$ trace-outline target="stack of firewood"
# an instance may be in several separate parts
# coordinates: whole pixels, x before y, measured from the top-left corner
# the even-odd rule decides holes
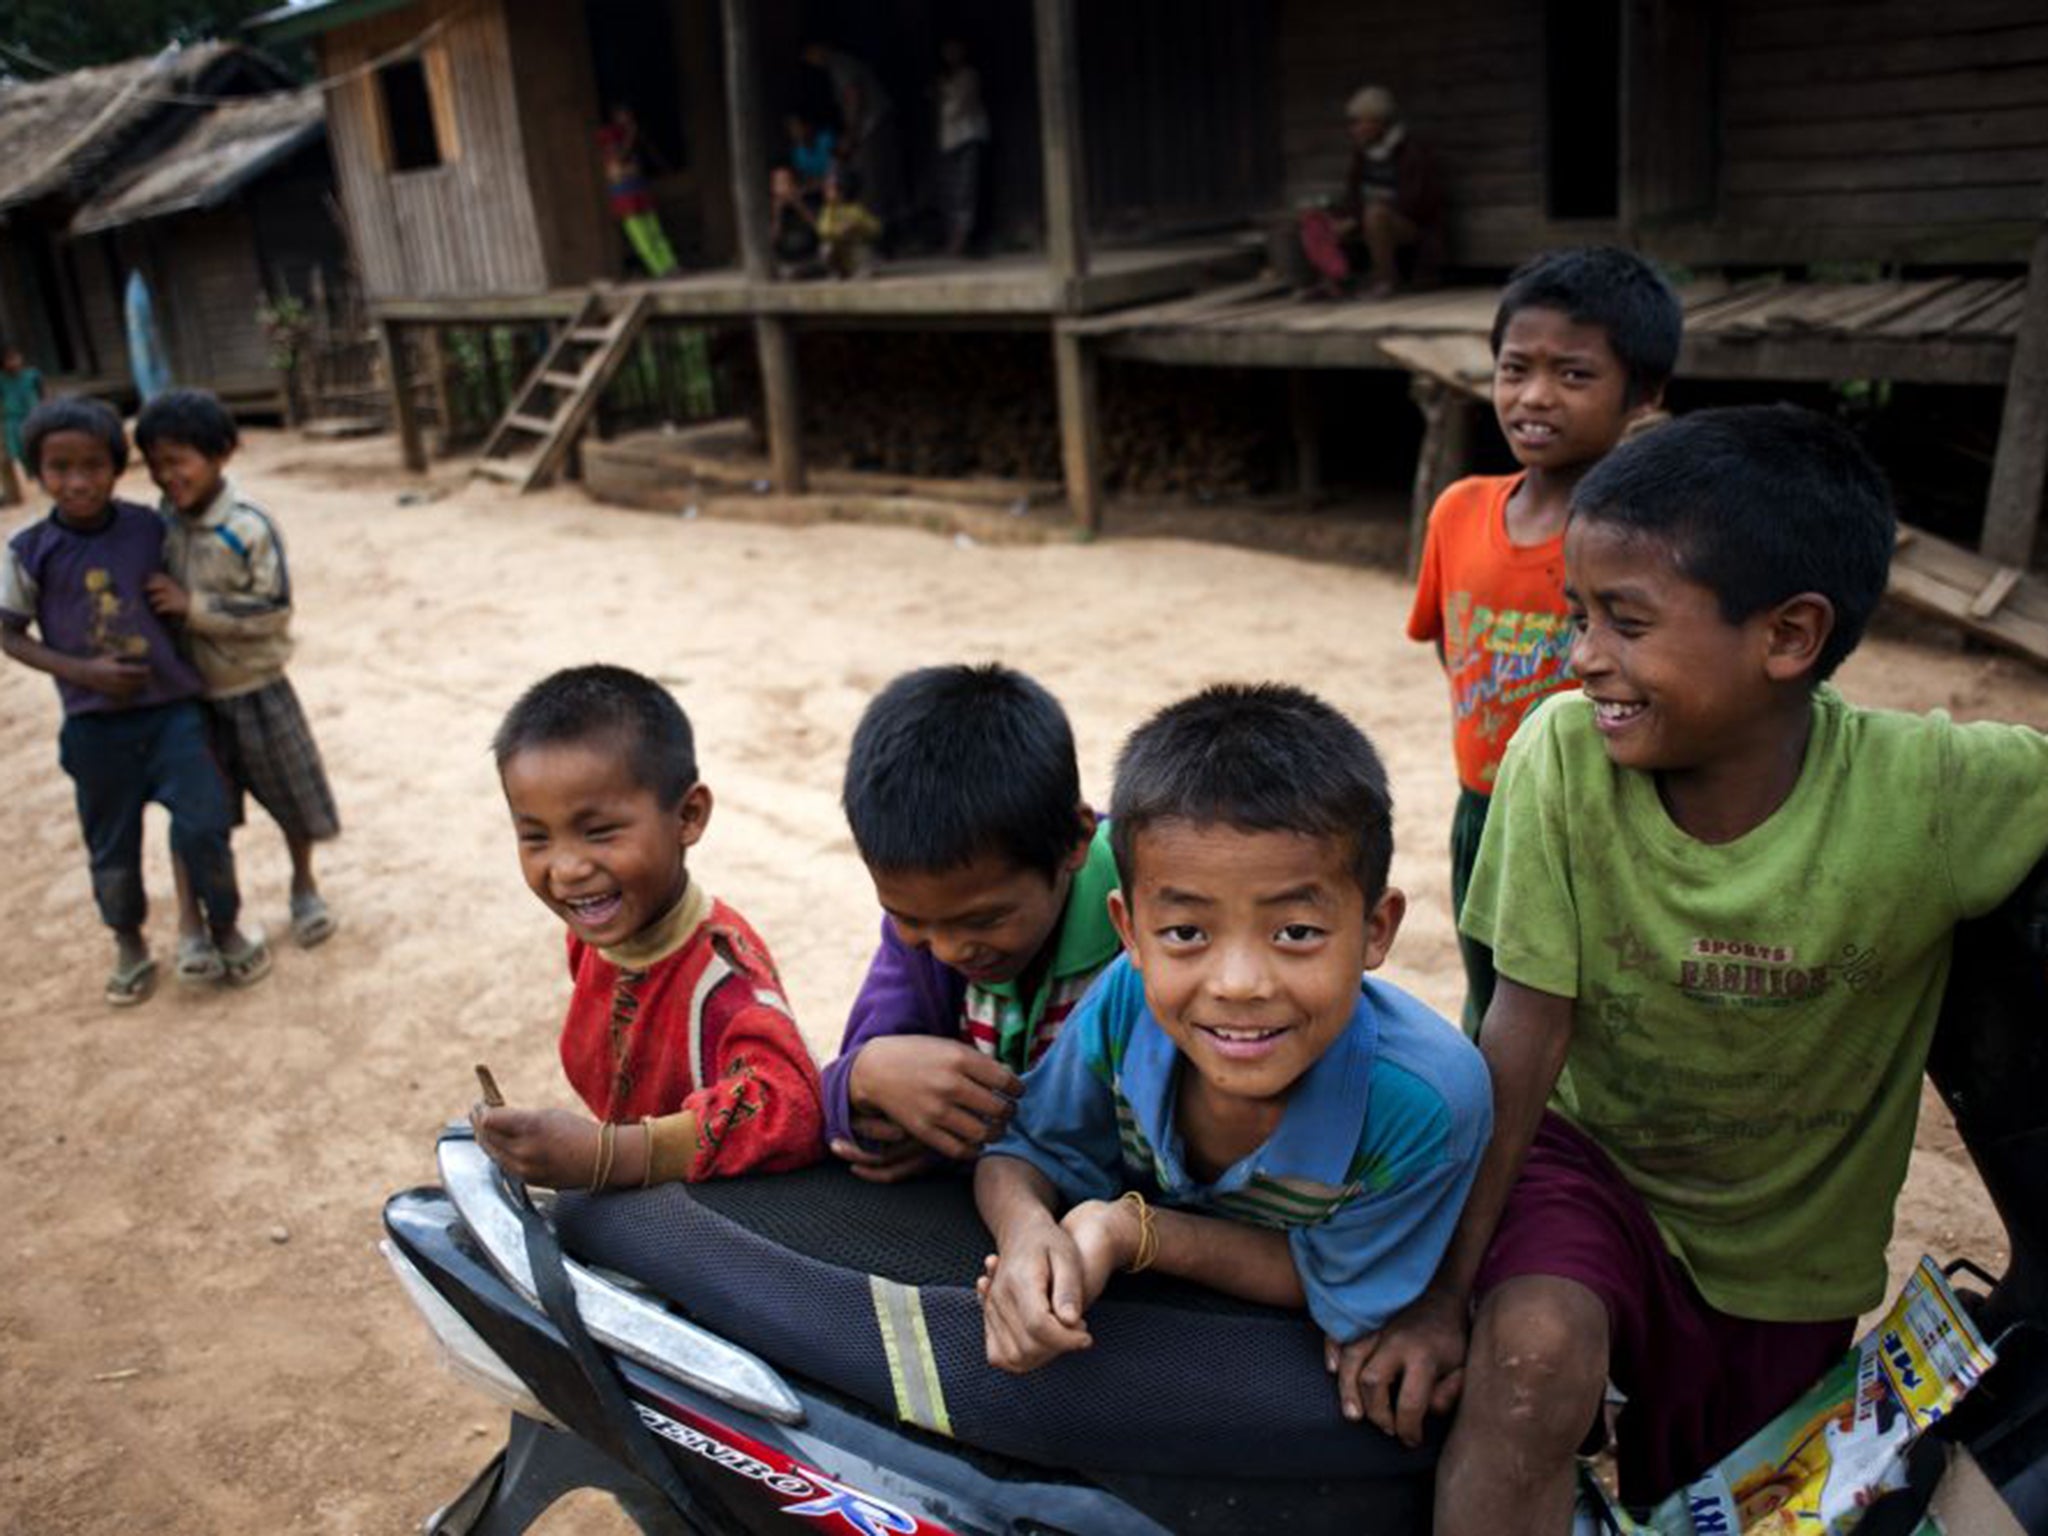
[[[1104,366],[1099,388],[1105,440],[1105,477],[1111,491],[1133,496],[1217,500],[1277,490],[1287,441],[1277,377],[1232,371],[1111,364]]]
[[[1058,480],[1062,466],[1050,343],[1042,333],[872,331],[810,332],[799,337],[798,360],[807,461],[819,467],[867,469],[920,477]],[[1278,489],[1289,450],[1281,380],[1260,373],[1105,363],[1097,393],[1103,421],[1105,482],[1112,492],[1143,497],[1218,500]],[[744,351],[730,369],[734,409],[760,420],[758,380]]]

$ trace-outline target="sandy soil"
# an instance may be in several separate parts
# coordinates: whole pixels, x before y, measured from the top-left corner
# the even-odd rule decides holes
[[[1102,796],[1120,734],[1153,707],[1215,678],[1284,677],[1315,687],[1367,725],[1388,757],[1399,805],[1396,877],[1413,902],[1391,972],[1446,1011],[1460,996],[1447,904],[1445,834],[1453,793],[1444,692],[1431,657],[1399,638],[1408,595],[1394,575],[1172,540],[993,549],[899,529],[769,527],[597,508],[572,489],[519,500],[441,472],[424,503],[386,441],[317,447],[272,434],[251,443],[242,477],[287,527],[299,602],[296,680],[326,751],[348,828],[321,866],[344,931],[318,952],[282,948],[273,978],[248,993],[162,991],[145,1008],[116,1014],[99,1001],[108,948],[94,917],[68,789],[55,761],[56,698],[45,678],[0,667],[0,819],[16,873],[1,890],[0,1112],[6,1129],[0,1203],[14,1217],[0,1256],[0,1527],[25,1532],[403,1531],[456,1490],[494,1447],[500,1415],[446,1376],[376,1251],[379,1204],[390,1190],[430,1179],[432,1133],[472,1098],[471,1062],[488,1059],[514,1099],[566,1102],[552,1048],[564,988],[557,927],[521,886],[485,743],[520,687],[560,664],[612,658],[658,674],[687,702],[719,808],[696,868],[770,937],[812,1044],[830,1050],[873,932],[872,896],[835,804],[843,747],[864,700],[897,670],[938,659],[997,657],[1031,670],[1063,697],[1076,722],[1089,792]],[[1960,652],[1939,633],[1890,624],[1845,671],[1845,690],[1867,702],[2048,723],[2048,680],[2016,662]],[[1929,1116],[1903,1208],[1895,1268],[1925,1248],[2003,1258],[1998,1229],[1945,1124]],[[285,930],[286,858],[265,821],[239,844],[250,911],[276,935]],[[159,957],[172,945],[160,820],[150,850]],[[554,1531],[616,1529],[606,1511],[578,1506],[550,1520]]]

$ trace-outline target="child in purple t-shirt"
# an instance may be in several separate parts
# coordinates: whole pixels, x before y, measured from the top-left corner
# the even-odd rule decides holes
[[[1026,1068],[1041,1056],[1094,979],[1121,951],[1106,901],[1117,875],[1106,831],[1083,801],[1071,727],[1056,699],[1034,680],[1001,665],[928,667],[894,679],[868,706],[854,734],[845,777],[844,810],[885,912],[880,946],[851,1011],[839,1057],[823,1071],[828,1145],[863,1178],[886,1182],[973,1158],[1007,1123]]]
[[[65,713],[59,761],[74,781],[98,911],[115,934],[117,954],[104,994],[113,1007],[141,1003],[153,990],[157,972],[143,933],[146,908],[141,855],[144,806],[153,800],[170,810],[172,849],[189,869],[223,967],[194,979],[247,985],[267,974],[271,957],[262,939],[245,936],[237,925],[239,898],[229,841],[232,811],[225,781],[211,756],[199,703],[202,682],[144,598],[145,581],[160,569],[164,526],[152,510],[113,498],[114,484],[128,456],[119,416],[100,401],[65,399],[40,406],[23,425],[24,459],[54,503],[50,516],[17,532],[0,562],[0,652],[55,677]]]

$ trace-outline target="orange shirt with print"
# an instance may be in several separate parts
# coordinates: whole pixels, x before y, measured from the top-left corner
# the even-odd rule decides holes
[[[1564,596],[1563,535],[1535,545],[1517,545],[1508,538],[1506,506],[1522,475],[1468,477],[1446,488],[1431,511],[1408,634],[1413,640],[1440,643],[1453,703],[1454,751],[1461,785],[1479,794],[1490,794],[1502,753],[1523,716],[1547,694],[1578,685],[1566,666],[1573,634]]]

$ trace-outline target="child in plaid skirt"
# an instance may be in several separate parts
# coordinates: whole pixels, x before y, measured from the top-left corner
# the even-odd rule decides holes
[[[205,699],[221,764],[239,790],[253,794],[282,829],[292,862],[291,932],[298,945],[312,948],[338,928],[313,875],[312,846],[339,833],[339,819],[317,745],[284,667],[290,652],[291,587],[281,535],[267,514],[240,496],[224,470],[239,441],[233,419],[213,394],[173,390],[152,400],[137,421],[136,439],[163,497],[165,572],[151,578],[146,594],[158,615],[182,621],[185,645],[206,685]],[[188,923],[177,961],[181,979],[202,980],[218,966],[201,930]]]

